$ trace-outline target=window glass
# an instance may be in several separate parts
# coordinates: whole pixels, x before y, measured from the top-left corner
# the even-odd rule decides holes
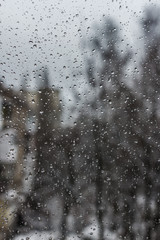
[[[2,0],[0,4],[1,16],[1,33],[0,44],[1,48],[0,69],[0,240],[33,240],[37,239],[86,240],[118,240],[122,239],[131,240],[158,240],[160,233],[160,193],[160,135],[159,131],[160,123],[160,31],[160,5],[158,0],[147,1],[141,0],[102,1],[83,0],[79,1],[51,0]]]

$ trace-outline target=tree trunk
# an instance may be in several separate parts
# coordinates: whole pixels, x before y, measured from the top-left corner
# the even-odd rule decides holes
[[[101,133],[99,127],[100,129],[99,123],[98,121],[94,121],[94,131],[93,131],[95,143],[95,159],[97,163],[96,181],[95,183],[96,185],[96,212],[99,229],[99,240],[104,240],[104,231],[103,218],[104,214],[103,205],[103,175],[102,177],[103,169],[103,162],[101,150],[100,145],[99,147],[100,135]]]

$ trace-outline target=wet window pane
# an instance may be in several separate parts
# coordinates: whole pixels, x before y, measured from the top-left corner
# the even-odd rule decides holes
[[[0,44],[1,48],[0,69],[0,240],[38,240],[42,239],[81,240],[158,240],[160,233],[160,135],[159,131],[160,123],[160,32],[160,6],[158,0],[146,1],[116,1],[100,1],[84,0],[80,1],[24,0],[2,0],[0,4],[1,14],[1,33]]]

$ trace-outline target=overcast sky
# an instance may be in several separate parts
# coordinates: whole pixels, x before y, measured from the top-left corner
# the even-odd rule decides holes
[[[138,26],[144,10],[149,5],[158,5],[158,0],[148,1],[150,0],[123,0],[119,1],[113,0],[53,0],[0,0],[1,36],[1,57],[0,74],[6,84],[12,84],[15,86],[19,85],[23,75],[28,71],[31,75],[31,85],[33,85],[33,77],[38,68],[43,65],[47,65],[49,68],[52,85],[59,86],[69,86],[72,78],[72,73],[81,65],[83,69],[84,64],[81,46],[81,41],[89,36],[95,23],[100,24],[104,18],[109,16],[114,18],[123,30],[123,34],[126,36],[126,40],[135,48],[137,47],[137,51],[141,50],[135,44],[135,38],[139,38]]]

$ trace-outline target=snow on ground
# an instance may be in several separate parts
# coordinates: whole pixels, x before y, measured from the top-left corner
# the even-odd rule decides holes
[[[22,234],[18,236],[17,236],[12,240],[56,240],[60,239],[58,237],[58,233],[46,231],[41,231],[43,232],[37,231],[33,231],[31,232],[30,232],[26,234]],[[69,234],[71,235],[68,235],[66,240],[80,240],[80,236],[79,238],[78,236],[74,234]]]
[[[41,231],[43,232],[37,231],[33,231],[26,234],[20,235],[15,237],[13,240],[58,240],[58,233],[46,231]],[[98,228],[95,227],[95,225],[91,225],[87,227],[86,227],[83,232],[81,237],[80,235],[78,236],[74,234],[72,234],[68,235],[66,240],[78,240],[86,238],[93,240],[99,239],[98,238]],[[117,235],[113,233],[108,230],[105,230],[105,236],[107,240],[116,240],[118,239]]]
[[[98,224],[95,218],[92,218],[89,225],[86,227],[84,229],[81,234],[75,235],[77,234],[68,234],[66,240],[83,240],[81,239],[97,240],[98,238],[99,231],[98,226]],[[59,234],[58,232],[48,231],[33,231],[26,234],[17,236],[12,240],[58,240],[59,238]],[[110,230],[106,228],[104,233],[105,239],[110,240],[117,240],[119,239],[116,233],[111,232]]]
[[[29,232],[29,233],[16,236],[13,240],[54,240],[58,239],[58,234],[54,232],[45,231],[39,232],[41,231],[33,231]]]

